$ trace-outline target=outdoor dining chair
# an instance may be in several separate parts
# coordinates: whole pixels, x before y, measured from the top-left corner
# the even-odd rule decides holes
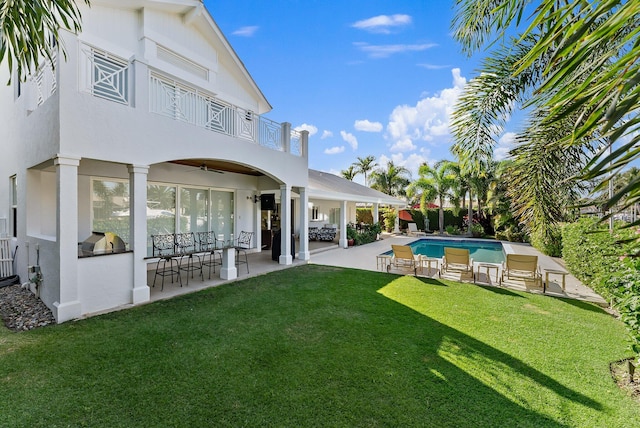
[[[176,255],[174,234],[162,234],[160,235],[151,235],[152,245],[152,257],[158,258],[155,271],[153,283],[152,287],[155,287],[155,283],[158,276],[162,276],[162,284],[161,291],[163,290],[164,284],[164,277],[168,275],[171,276],[172,284],[174,275],[177,276],[181,286],[182,286],[179,265],[180,256]]]
[[[201,254],[203,268],[208,265],[209,273],[209,279],[211,279],[211,271],[215,272],[215,265],[222,265],[222,254],[221,254],[223,242],[218,239],[216,234],[213,230],[208,232],[197,232],[198,250]]]
[[[203,274],[202,259],[201,255],[197,251],[194,232],[189,232],[187,233],[179,233],[175,234],[175,238],[176,252],[180,257],[179,269],[187,272],[187,286],[189,281],[189,273],[190,271],[192,279],[195,271],[199,271],[202,278],[204,280]],[[181,262],[185,259],[187,259],[186,265]]]
[[[249,273],[249,268],[247,252],[251,247],[251,241],[253,236],[253,232],[241,231],[239,236],[234,247],[236,251],[236,266],[239,266],[239,264],[245,264],[247,268],[247,273]],[[244,256],[244,260],[241,260],[240,256],[242,253]]]

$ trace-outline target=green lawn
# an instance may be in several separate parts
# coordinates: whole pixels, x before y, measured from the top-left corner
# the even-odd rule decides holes
[[[624,326],[596,307],[577,302],[474,285],[397,276],[382,273],[307,265],[116,313],[19,334],[0,328],[0,427],[13,427],[304,426],[565,427],[620,427],[639,426],[640,406],[616,387],[609,374],[609,363],[627,356]]]

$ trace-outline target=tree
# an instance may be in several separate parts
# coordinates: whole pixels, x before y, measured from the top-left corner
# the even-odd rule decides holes
[[[372,188],[392,196],[406,196],[406,187],[410,184],[409,175],[409,171],[405,168],[401,166],[396,166],[392,161],[388,161],[386,169],[379,168],[372,173],[371,178],[373,182],[371,186]]]
[[[583,179],[598,179],[606,182],[611,173],[617,172],[640,156],[640,47],[638,40],[640,17],[640,3],[636,1],[604,0],[598,2],[541,0],[533,13],[531,21],[520,37],[511,41],[507,48],[517,50],[519,44],[527,45],[516,62],[508,61],[510,82],[527,77],[538,78],[530,93],[532,97],[526,105],[536,107],[538,131],[561,123],[569,129],[558,138],[544,145],[552,151],[551,145],[566,148],[580,146],[584,149],[600,148],[595,155],[589,153],[586,173],[580,174]],[[524,9],[530,3],[520,0],[503,0],[479,2],[472,0],[460,0],[454,24],[454,35],[462,44],[463,50],[469,54],[479,49],[492,39],[502,37],[510,26],[519,25],[523,16],[531,16]],[[606,203],[609,207],[622,199],[628,207],[640,196],[640,180],[617,193]],[[500,117],[500,110],[488,104],[487,110]],[[618,147],[609,154],[607,149],[617,143]],[[507,85],[504,92],[508,95],[511,86]],[[570,157],[577,157],[575,150]]]
[[[425,206],[427,201],[432,201],[437,198],[439,206],[439,233],[444,234],[444,210],[443,205],[445,200],[451,196],[450,191],[456,180],[456,165],[449,161],[444,160],[438,162],[432,167],[425,163],[420,166],[419,171],[419,178],[409,185],[408,192],[410,194],[419,192],[422,194],[421,201],[421,206]]]
[[[55,45],[51,43],[51,39],[56,41],[60,40],[59,31],[62,28],[75,32],[81,31],[81,14],[74,0],[12,0],[0,2],[0,64],[6,57],[10,75],[9,84],[15,67],[19,80],[24,80],[38,68],[43,59],[52,60]],[[89,6],[90,0],[82,0]],[[62,45],[62,53],[66,55]]]
[[[364,158],[358,157],[356,162],[352,165],[356,170],[357,173],[363,173],[365,180],[365,186],[369,186],[368,180],[367,173],[374,170],[374,168],[378,166],[375,161],[375,157],[371,155]]]
[[[357,174],[357,172],[353,164],[346,169],[341,171],[341,176],[346,179],[350,181],[354,181],[353,180]]]

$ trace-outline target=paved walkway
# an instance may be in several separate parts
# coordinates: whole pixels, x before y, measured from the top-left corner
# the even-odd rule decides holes
[[[405,245],[416,240],[418,238],[396,235],[384,234],[382,240],[361,246],[344,249],[339,248],[321,252],[312,252],[310,263],[354,268],[368,270],[380,270],[376,260],[376,256],[390,250],[392,244]],[[566,285],[565,290],[561,289],[561,275],[551,275],[544,294],[591,302],[604,306],[609,306],[605,300],[570,274],[566,278]],[[542,274],[542,279],[545,280],[545,271],[550,270],[566,271],[561,260],[544,255],[529,244],[502,242],[506,253],[537,255]],[[542,293],[542,288],[531,281],[515,279],[504,280],[500,286],[511,289],[536,293]],[[478,284],[499,286],[495,276],[501,277],[501,266],[497,265],[498,271],[492,269],[488,278],[484,269],[477,275],[476,280]],[[432,269],[430,272],[418,273],[418,276],[426,276],[438,278],[437,271]],[[473,282],[470,276],[467,278],[447,275],[447,279],[468,281]],[[430,239],[453,239],[449,236],[445,237],[429,236]],[[474,272],[478,272],[477,267],[478,263],[474,261]]]
[[[390,250],[392,244],[406,245],[418,238],[383,234],[383,239],[377,242],[345,249],[338,247],[337,242],[310,242],[311,259],[309,263],[360,269],[373,271],[380,270],[376,265],[376,256]],[[264,274],[273,271],[307,263],[296,258],[291,266],[281,265],[271,259],[271,249],[249,254],[249,273],[244,265],[239,266],[237,279],[231,281],[220,279],[219,268],[210,275],[206,268],[204,278],[195,277],[187,281],[186,275],[182,273],[182,287],[177,280],[172,283],[170,277],[165,278],[164,289],[161,284],[162,278],[155,278],[156,284],[151,290],[151,301],[160,300],[226,283]],[[571,275],[566,276],[566,289],[563,291],[559,284],[561,277],[553,276],[547,286],[547,295],[571,298],[596,303],[603,306],[608,306],[606,301]],[[538,255],[544,279],[544,271],[550,269],[565,270],[558,260],[542,254],[528,244],[507,243],[503,242],[506,253],[531,254]],[[542,294],[542,289],[530,281],[518,280],[508,280],[499,285],[506,288]],[[501,270],[498,264],[498,272],[491,270],[489,278],[483,270],[475,279],[478,284],[497,286],[496,275],[500,276]],[[148,283],[151,287],[154,281],[155,264],[149,264],[148,269]],[[429,272],[418,272],[419,276],[428,276],[438,279],[437,270],[433,269]],[[447,276],[448,279],[472,282],[471,278],[466,278]],[[451,237],[440,238],[436,236],[429,236],[434,239],[451,239]],[[473,271],[478,273],[477,264]],[[300,247],[297,241],[296,249]]]

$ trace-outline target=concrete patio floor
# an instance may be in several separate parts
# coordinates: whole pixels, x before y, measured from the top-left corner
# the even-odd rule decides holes
[[[169,276],[165,277],[164,291],[161,285],[162,278],[157,276],[155,287],[152,287],[155,271],[155,264],[149,264],[148,283],[151,288],[151,301],[161,300],[215,286],[307,263],[296,258],[290,266],[281,265],[271,259],[271,250],[249,254],[249,274],[243,264],[238,267],[238,278],[230,281],[220,279],[220,266],[216,266],[216,272],[211,274],[210,280],[207,266],[204,270],[204,280],[196,275],[187,282],[186,274],[182,274],[182,288],[177,280],[172,283]],[[310,242],[311,259],[309,263],[375,271],[380,269],[377,265],[376,256],[390,250],[392,244],[406,245],[419,238],[384,233],[381,240],[365,245],[343,249],[338,247],[337,242]],[[571,275],[566,275],[566,287],[563,291],[560,285],[561,276],[553,275],[546,287],[546,295],[592,302],[602,306],[608,306],[606,301]],[[496,273],[500,277],[501,269],[498,265],[498,271],[492,269],[488,278],[484,270],[475,276],[475,280],[478,285],[498,286],[509,289],[538,293],[542,293],[542,288],[530,281],[516,279],[506,280],[500,284],[496,279]],[[561,260],[546,256],[527,244],[502,242],[506,253],[526,254],[537,255],[543,281],[547,270],[567,270],[561,265]],[[418,270],[418,276],[430,277],[439,280],[437,270],[433,269],[429,272]],[[443,278],[473,283],[472,277],[462,278],[458,275],[447,275]],[[444,239],[442,237],[431,235],[432,239]],[[474,272],[478,273],[477,265],[474,261]],[[296,241],[296,249],[300,248]],[[444,237],[445,240],[453,237]]]

